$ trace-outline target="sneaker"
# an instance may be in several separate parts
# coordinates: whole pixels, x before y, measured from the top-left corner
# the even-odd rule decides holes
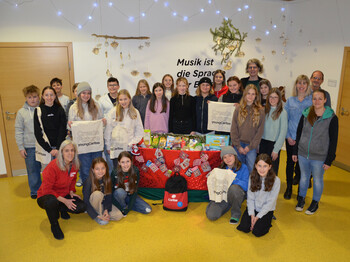
[[[51,230],[53,234],[56,239],[60,240],[64,239],[64,235],[58,223],[56,224],[51,225]]]
[[[70,215],[66,212],[61,212],[61,218],[66,220],[70,219]]]
[[[232,216],[229,222],[231,224],[238,224],[239,223],[239,219],[238,218],[234,218]]]
[[[76,186],[79,187],[81,187],[83,183],[82,182],[81,178],[79,177],[78,181],[76,182]]]
[[[313,199],[310,205],[306,211],[305,214],[310,215],[314,214],[317,211],[318,207],[318,202],[314,200]]]
[[[106,225],[110,222],[106,221],[105,221],[97,217],[94,219],[99,225]]]
[[[300,196],[298,196],[298,202],[295,208],[295,210],[300,212],[304,210],[303,209],[305,204],[305,198]]]
[[[33,195],[31,195],[32,200],[33,199],[37,199],[37,195],[35,194]]]

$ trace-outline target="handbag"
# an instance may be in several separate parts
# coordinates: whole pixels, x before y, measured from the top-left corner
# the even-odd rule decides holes
[[[42,148],[40,144],[39,144],[36,139],[35,146],[35,155],[36,161],[40,162],[43,164],[48,164],[50,163],[52,158],[51,154]],[[39,107],[37,107],[37,114],[41,129],[42,129],[43,138],[45,142],[46,142],[50,145],[49,141],[46,134],[45,135],[44,129],[41,118],[41,113],[42,115],[41,108]]]

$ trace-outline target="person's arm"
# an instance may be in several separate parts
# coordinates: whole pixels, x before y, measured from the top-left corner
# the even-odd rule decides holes
[[[64,110],[63,107],[59,107],[58,112],[58,116],[59,116],[58,120],[59,122],[59,126],[57,140],[57,149],[59,149],[59,147],[64,140],[66,139],[67,133],[67,118]]]
[[[90,202],[91,190],[92,187],[91,186],[92,184],[90,176],[85,180],[85,181],[83,184],[83,191],[82,189],[83,195],[83,199],[87,207],[87,212],[92,219],[94,219],[99,215],[96,211],[92,206]]]
[[[42,174],[42,183],[41,187],[42,189],[43,195],[54,195],[57,199],[59,196],[59,194],[55,191],[54,186],[55,183],[58,178],[57,179],[58,174],[56,169],[55,171],[56,160],[57,162],[56,158],[49,163],[43,171]]]
[[[246,193],[248,189],[249,177],[249,171],[246,165],[242,163],[242,165],[240,169],[236,172],[235,172],[237,175],[232,184],[236,184],[240,186]]]
[[[278,195],[280,190],[280,181],[278,177],[276,175],[275,179],[274,184],[270,192],[269,192],[265,202],[263,206],[259,212],[256,216],[256,217],[261,218],[269,212],[275,209],[276,204]]]
[[[107,151],[111,150],[110,149],[111,143],[111,138],[113,127],[113,122],[114,118],[113,117],[113,113],[115,116],[115,111],[116,110],[112,109],[107,113],[106,120],[106,126],[104,131],[104,135],[105,143]]]
[[[279,118],[280,124],[279,128],[279,132],[278,136],[274,145],[273,152],[277,154],[278,154],[282,147],[287,133],[288,125],[288,119],[287,114],[285,110],[283,110],[280,115]]]
[[[21,156],[25,158],[24,151],[25,153],[24,142],[24,130],[25,126],[24,123],[24,119],[21,113],[21,108],[17,113],[15,123],[15,138],[18,148],[21,153]],[[23,151],[23,155],[22,153]]]
[[[289,106],[290,102],[290,98],[288,99],[287,100],[287,101],[284,107],[284,109],[287,113],[287,121],[289,121],[290,117],[290,104]],[[290,128],[288,124],[286,139],[291,138]],[[287,123],[289,124],[289,122]]]
[[[165,114],[165,119],[164,117],[165,121],[165,126],[166,128],[165,133],[168,133],[169,132],[168,128],[169,124],[169,117],[170,107],[170,103],[171,102],[167,101],[167,108]]]
[[[326,91],[326,96],[327,102],[326,100],[325,106],[329,106],[331,109],[331,98],[329,92]]]
[[[142,122],[141,117],[139,112],[137,110],[137,118],[133,120],[134,124],[134,128],[133,133],[134,133],[133,137],[129,143],[128,146],[130,146],[134,144],[136,144],[140,142],[144,135],[144,131]]]
[[[192,117],[191,118],[192,124],[191,122],[192,126],[191,131],[195,131],[196,129],[196,101],[194,97],[190,96],[191,110],[192,113],[191,114]],[[202,120],[203,122],[203,119]]]
[[[43,137],[44,130],[41,129],[40,123],[38,118],[37,109],[37,107],[34,112],[34,131],[35,137],[37,141],[42,148],[49,153],[53,150],[52,149],[49,143],[46,142]],[[42,117],[41,118],[42,122],[42,123],[44,127],[44,123]],[[42,114],[44,113],[42,112],[41,112]]]
[[[247,199],[247,203],[248,215],[250,216],[255,215],[255,195],[251,190],[250,188],[251,186],[250,182],[251,184],[250,178],[248,184]]]
[[[332,119],[329,126],[329,146],[327,156],[325,162],[323,163],[329,167],[335,158],[336,154],[337,143],[338,137],[338,117],[335,115]]]

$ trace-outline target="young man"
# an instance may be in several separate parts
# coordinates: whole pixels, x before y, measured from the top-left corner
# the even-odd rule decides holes
[[[62,80],[56,77],[57,78],[53,78],[50,82],[50,86],[54,88],[56,92],[58,98],[61,105],[62,106],[66,113],[66,115],[68,115],[67,106],[70,100],[68,96],[64,95],[62,92]]]
[[[310,78],[312,90],[314,91],[317,90],[322,89],[321,86],[324,80],[324,75],[322,71],[318,70],[317,70],[313,72]],[[331,107],[331,101],[330,94],[325,90],[324,90],[326,94],[326,98],[327,100],[325,104],[325,106],[327,106]]]

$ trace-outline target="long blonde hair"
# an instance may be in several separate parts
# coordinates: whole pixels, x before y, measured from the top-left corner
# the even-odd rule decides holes
[[[254,84],[248,84],[244,90],[242,99],[240,100],[238,118],[238,125],[241,126],[244,122],[246,119],[248,115],[246,97],[248,93],[249,90],[252,89],[255,91],[256,96],[254,101],[252,105],[252,109],[251,114],[253,122],[253,127],[254,127],[258,126],[260,119],[260,108],[261,110],[260,96],[256,87]]]
[[[179,94],[178,89],[177,87],[180,82],[184,82],[187,87],[186,91],[186,95],[190,95],[189,90],[189,85],[188,80],[184,77],[179,77],[176,81],[176,86],[175,90],[173,94],[173,96],[175,96]]]
[[[90,98],[87,103],[88,107],[88,110],[93,120],[96,120],[98,115],[99,108],[92,97],[92,92],[90,92]],[[77,98],[77,113],[79,117],[83,120],[84,118],[84,113],[83,102],[81,98],[81,92]]]
[[[308,76],[304,75],[300,75],[296,78],[293,89],[293,93],[292,95],[294,96],[298,96],[297,83],[300,81],[305,81],[307,84],[307,89],[305,93],[305,97],[310,95],[312,92],[312,90],[310,84],[310,78],[309,80]]]
[[[120,105],[119,100],[120,96],[123,95],[127,96],[129,98],[130,102],[129,107],[128,114],[131,119],[136,119],[137,117],[137,112],[131,101],[131,97],[129,92],[125,89],[123,89],[119,91],[117,98],[116,113],[116,121],[122,122],[124,118],[124,108]]]
[[[148,83],[147,80],[143,79],[139,80],[139,81],[137,85],[137,88],[135,94],[135,96],[141,95],[140,89],[140,85],[143,84],[147,87],[147,94],[151,94],[150,88]]]

